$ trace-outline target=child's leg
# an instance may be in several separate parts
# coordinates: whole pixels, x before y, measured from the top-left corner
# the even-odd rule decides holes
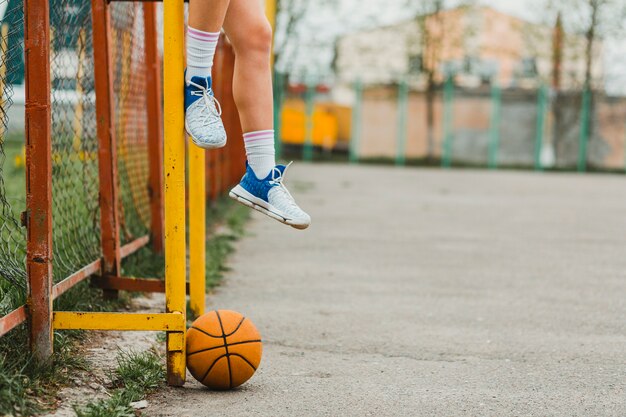
[[[240,184],[233,188],[229,195],[240,202],[284,223],[302,230],[310,225],[311,219],[295,202],[282,182],[287,167],[275,165],[273,119],[273,96],[270,60],[272,37],[271,27],[265,15],[261,0],[231,0],[224,22],[224,29],[235,50],[235,63],[233,83],[233,94],[239,113],[244,135],[244,140],[249,167]]]
[[[206,32],[220,32],[222,28],[230,0],[189,0],[189,14],[188,25],[195,29]]]
[[[230,0],[214,0],[210,1],[202,0],[190,0],[189,9],[189,17],[187,37],[187,78],[190,79],[196,76],[205,78],[210,76],[214,56],[219,36]]]
[[[185,106],[185,128],[195,144],[204,148],[218,148],[224,146],[226,142],[226,133],[220,117],[220,108],[213,95],[211,87],[211,74],[214,56],[220,32],[229,4],[230,0],[190,0],[189,13],[189,22],[187,34],[187,56]]]
[[[224,29],[233,46],[236,55],[233,82],[233,94],[240,116],[248,162],[255,174],[261,179],[267,177],[276,164],[275,159],[273,121],[273,107],[270,59],[272,38],[272,29],[266,17],[260,0],[231,0],[230,6],[227,12],[224,24]]]
[[[224,29],[233,46],[236,55],[233,84],[233,93],[240,115],[243,131],[248,132],[273,129],[273,104],[272,79],[270,61],[272,38],[272,29],[266,17],[260,0],[231,0],[224,22]]]

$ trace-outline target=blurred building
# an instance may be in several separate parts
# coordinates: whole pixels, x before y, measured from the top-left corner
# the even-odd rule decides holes
[[[435,84],[443,82],[447,76],[454,75],[456,84],[465,87],[475,87],[495,81],[504,88],[535,88],[542,82],[548,83],[552,78],[554,63],[554,43],[556,28],[535,24],[484,6],[464,6],[425,16],[420,16],[393,25],[360,31],[343,36],[337,41],[334,65],[337,76],[338,86],[348,87],[358,78],[365,84],[375,84],[382,85],[394,83],[407,76],[413,88],[425,89],[430,81]],[[561,89],[567,90],[580,88],[584,82],[586,40],[584,35],[563,33],[562,38],[560,82]],[[594,50],[593,83],[598,87],[602,85],[602,42],[598,41]]]

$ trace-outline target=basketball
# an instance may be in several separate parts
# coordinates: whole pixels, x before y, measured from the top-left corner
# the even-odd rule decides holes
[[[250,319],[237,312],[228,310],[218,310],[209,312],[196,319],[188,330],[186,339],[187,355],[187,367],[194,378],[209,388],[219,390],[228,390],[241,385],[251,378],[260,364],[262,353],[262,343],[260,334]]]

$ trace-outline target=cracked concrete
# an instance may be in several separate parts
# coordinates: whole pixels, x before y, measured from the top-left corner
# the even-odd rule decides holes
[[[206,300],[209,307],[241,310],[256,323],[264,338],[264,356],[259,371],[247,384],[231,392],[210,392],[190,378],[185,389],[168,388],[149,399],[148,416],[414,416],[626,416],[626,232],[625,178],[617,176],[471,171],[447,171],[354,166],[296,164],[287,183],[313,218],[311,229],[300,233],[255,213],[249,236],[239,243],[224,284]]]

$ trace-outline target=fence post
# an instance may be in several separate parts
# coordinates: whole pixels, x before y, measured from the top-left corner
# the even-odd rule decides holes
[[[36,359],[43,362],[51,357],[53,350],[52,308],[52,184],[51,129],[51,98],[49,10],[48,0],[24,0],[25,67],[25,81],[26,87],[25,108],[27,203],[26,221],[28,238],[27,243],[27,264],[28,286],[27,302],[30,321],[30,349]]]
[[[444,136],[442,154],[442,168],[449,168],[451,165],[452,148],[453,136],[453,111],[454,85],[453,76],[449,76],[445,82],[444,91],[444,105],[443,132]]]
[[[355,96],[355,100],[352,112],[351,129],[351,137],[349,145],[349,160],[352,164],[358,162],[359,156],[359,145],[361,133],[361,119],[363,90],[361,81],[357,79],[354,85]]]
[[[303,160],[309,162],[313,160],[313,143],[314,121],[314,107],[315,87],[315,83],[308,81],[305,96],[305,104],[306,108],[305,115],[305,142],[303,148]]]
[[[204,314],[206,286],[206,178],[204,170],[206,166],[204,150],[190,142],[189,147],[189,236],[189,290],[190,308],[196,318]]]
[[[496,169],[498,166],[498,159],[500,139],[501,105],[501,89],[494,83],[492,86],[491,91],[492,111],[490,123],[490,137],[488,153],[488,165],[489,169]]]
[[[146,71],[146,81],[148,129],[149,163],[149,190],[151,213],[151,239],[153,250],[157,253],[163,253],[163,171],[162,167],[163,155],[162,127],[163,123],[161,86],[160,61],[158,50],[158,42],[156,14],[156,7],[154,3],[147,2],[143,4],[145,38],[144,36]]]
[[[402,79],[399,84],[398,89],[398,121],[397,142],[396,165],[404,165],[406,161],[406,156],[407,124],[408,100],[408,84],[406,79]]]
[[[186,223],[185,202],[185,149],[183,92],[184,84],[183,74],[184,68],[184,13],[183,0],[164,0],[164,151],[165,183],[165,260],[166,312],[171,313],[180,313],[185,320],[186,243],[185,228]],[[186,379],[185,352],[185,332],[167,332],[167,377],[169,385],[182,386]]]
[[[275,141],[275,147],[276,159],[280,160],[282,153],[282,108],[284,99],[285,81],[285,75],[275,70],[273,79],[274,85],[274,119]]]
[[[543,169],[541,158],[541,154],[543,147],[546,114],[547,96],[546,86],[542,85],[538,92],[538,101],[537,106],[538,110],[535,142],[534,153],[534,166],[536,171],[542,171]]]
[[[8,41],[9,27],[8,23],[4,22],[0,26],[0,39],[7,39],[7,42],[0,42],[0,62],[7,62],[7,57],[6,59],[8,45]],[[7,71],[7,65],[0,65],[0,108],[4,108],[5,99],[4,96],[6,79]],[[4,135],[4,131],[0,131],[0,136]]]
[[[99,187],[100,201],[101,240],[103,257],[102,270],[102,275],[118,276],[121,268],[121,254],[120,229],[118,213],[118,191],[117,150],[114,119],[113,80],[112,64],[110,42],[111,44],[108,5],[106,0],[91,0],[92,10],[94,72],[96,99],[98,150]],[[107,299],[117,297],[118,291],[106,289],[102,291]]]
[[[591,90],[589,86],[586,86],[583,95],[581,111],[580,136],[579,137],[579,150],[577,168],[579,172],[585,172],[587,168],[587,147],[590,133],[589,131],[591,95]]]

